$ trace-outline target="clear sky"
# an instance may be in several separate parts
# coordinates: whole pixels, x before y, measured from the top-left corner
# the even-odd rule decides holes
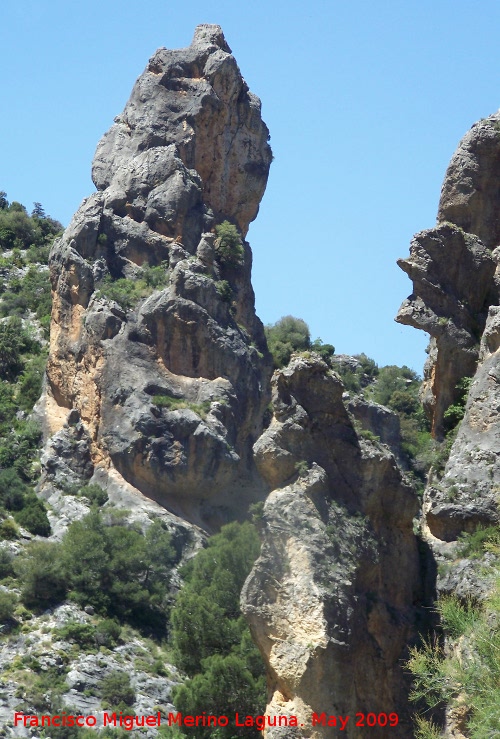
[[[1,94],[0,139],[0,190],[31,208],[34,201],[42,202],[46,212],[66,225],[83,198],[95,190],[89,174],[96,143],[123,108],[135,80],[157,47],[187,47],[198,22],[220,23],[250,88],[262,99],[263,116],[270,129],[275,158],[260,212],[248,235],[254,254],[253,281],[259,315],[266,324],[288,313],[306,319],[313,335],[335,345],[338,352],[369,354],[380,364],[406,364],[421,372],[425,358],[426,335],[392,321],[401,301],[411,292],[411,283],[394,262],[407,254],[411,235],[434,224],[441,183],[449,160],[461,137],[475,121],[496,111],[500,104],[498,79],[500,3],[496,1],[446,0],[343,0],[254,0],[250,2],[208,0],[87,0],[71,3],[65,0],[3,0],[0,30]]]

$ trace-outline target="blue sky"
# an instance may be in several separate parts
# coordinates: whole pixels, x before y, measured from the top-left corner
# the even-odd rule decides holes
[[[95,191],[89,174],[96,143],[123,108],[133,84],[158,46],[177,48],[189,45],[196,23],[219,22],[250,87],[262,100],[263,116],[270,129],[275,158],[260,212],[248,235],[254,254],[253,280],[258,312],[265,324],[289,313],[306,319],[313,335],[335,345],[338,352],[369,354],[380,364],[406,364],[421,372],[425,358],[426,335],[392,321],[401,301],[411,292],[411,283],[394,262],[406,254],[413,233],[434,224],[441,183],[449,160],[461,137],[475,121],[496,111],[500,104],[498,45],[500,3],[441,0],[360,2],[255,0],[251,3],[190,0],[186,3],[155,0],[87,0],[81,3],[53,0],[3,0],[0,33],[0,60],[2,72],[2,114],[0,118],[0,189],[29,207],[39,200],[49,214],[67,224],[83,198]]]

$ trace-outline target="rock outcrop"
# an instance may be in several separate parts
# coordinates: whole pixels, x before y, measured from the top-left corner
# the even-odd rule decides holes
[[[351,417],[344,406],[342,381],[317,357],[293,357],[288,367],[275,373],[273,380],[273,421],[254,446],[257,466],[273,490],[266,501],[261,525],[263,550],[245,586],[241,600],[254,637],[268,666],[270,694],[268,716],[297,716],[299,729],[268,728],[264,735],[270,739],[295,736],[314,739],[333,736],[332,724],[314,726],[312,714],[353,717],[344,734],[349,738],[363,735],[355,723],[355,713],[396,711],[401,721],[390,733],[398,737],[411,737],[406,687],[401,666],[406,646],[414,634],[415,604],[421,595],[418,553],[411,522],[418,508],[415,494],[402,480],[401,474],[387,446],[358,437]],[[387,727],[370,728],[370,737],[387,737]]]
[[[427,331],[431,336],[428,361],[425,366],[423,399],[437,440],[447,431],[445,412],[458,399],[461,391],[456,385],[464,378],[472,378],[464,415],[441,478],[433,474],[424,499],[424,513],[429,532],[438,540],[452,542],[462,532],[499,521],[498,505],[500,489],[498,395],[498,350],[500,345],[499,310],[499,284],[500,228],[498,184],[500,173],[500,112],[474,125],[461,142],[449,165],[442,188],[437,227],[416,235],[411,243],[409,259],[398,262],[413,281],[413,294],[403,303],[396,320]]]
[[[333,736],[331,726],[313,726],[313,714],[352,716],[344,735],[352,739],[364,733],[355,724],[355,714],[399,714],[399,725],[390,729],[393,739],[411,736],[408,697],[402,662],[415,632],[415,620],[422,593],[417,541],[412,526],[418,503],[388,447],[374,440],[370,428],[396,449],[398,435],[393,416],[382,408],[353,402],[351,410],[369,430],[358,432],[340,379],[315,353],[294,356],[288,367],[275,373],[272,383],[274,415],[267,429],[264,425],[271,393],[271,362],[262,325],[254,312],[250,247],[244,240],[265,188],[271,159],[267,129],[260,116],[260,101],[250,93],[218,26],[199,26],[189,49],[156,52],[136,84],[128,104],[98,146],[92,170],[97,192],[85,200],[52,252],[50,266],[54,297],[46,390],[41,409],[46,435],[41,493],[59,508],[66,487],[90,480],[105,488],[112,504],[133,508],[135,516],[152,517],[161,506],[177,543],[190,539],[186,521],[209,532],[247,511],[249,503],[266,499],[262,523],[263,550],[243,591],[243,607],[267,665],[270,691],[267,715],[297,716],[303,726],[266,729],[268,739],[299,737],[314,739]],[[481,319],[484,296],[470,296],[465,285],[455,295],[457,305],[466,297],[473,305],[457,326],[465,346]],[[474,269],[491,277],[493,262],[485,246],[458,233]],[[368,729],[374,739],[388,736],[384,724]],[[83,515],[75,503],[71,516]]]
[[[263,415],[269,400],[270,360],[261,323],[256,316],[250,279],[252,254],[244,238],[265,189],[271,158],[268,130],[260,116],[260,100],[248,90],[219,26],[198,25],[190,48],[178,50],[159,49],[135,84],[129,103],[97,147],[92,173],[98,191],[85,200],[52,252],[50,266],[54,297],[44,416],[47,436],[63,432],[72,439],[79,427],[77,444],[85,437],[85,478],[113,479],[207,529],[244,510],[259,488],[251,447],[261,432]],[[59,463],[53,454],[46,464],[46,481],[55,481]],[[218,229],[224,222],[233,240],[223,244]]]

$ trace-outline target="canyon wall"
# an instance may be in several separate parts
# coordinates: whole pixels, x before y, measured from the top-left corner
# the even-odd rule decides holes
[[[245,516],[252,501],[264,505],[259,524],[263,549],[242,593],[242,606],[267,667],[269,691],[268,716],[296,716],[298,727],[268,727],[267,739],[332,737],[332,726],[313,725],[313,714],[351,716],[343,734],[351,739],[365,734],[355,723],[355,713],[399,714],[399,724],[390,731],[394,739],[412,736],[407,682],[402,665],[416,634],[416,622],[423,598],[421,568],[413,524],[418,501],[389,448],[363,429],[360,417],[381,419],[384,411],[349,398],[338,375],[313,351],[293,356],[288,367],[274,373],[261,322],[255,314],[251,275],[252,254],[245,237],[265,189],[272,156],[258,98],[248,90],[219,26],[202,25],[187,49],[157,51],[136,83],[129,102],[98,146],[92,169],[97,191],[84,201],[50,255],[53,305],[47,384],[41,408],[46,437],[41,493],[61,513],[70,517],[70,505],[62,495],[69,485],[93,481],[107,489],[111,504],[134,508],[155,505],[168,513],[177,531],[195,526],[210,534],[227,521]],[[470,300],[473,305],[458,327],[461,354],[469,358],[471,337],[482,320],[483,298],[462,289],[455,301]],[[465,238],[457,227],[457,242],[480,275],[493,276],[491,253],[473,236]],[[386,739],[386,726],[370,728],[373,739]]]
[[[447,429],[446,411],[465,393],[466,407],[442,477],[431,476],[424,500],[425,522],[434,543],[455,541],[460,533],[473,531],[478,525],[491,525],[499,522],[498,506],[500,486],[498,406],[500,327],[499,321],[500,249],[500,228],[498,179],[500,174],[500,112],[476,123],[461,141],[449,165],[442,188],[436,226],[416,235],[411,244],[409,258],[398,263],[413,281],[413,293],[401,306],[397,320],[430,333],[429,354],[424,373],[423,401],[437,439],[442,439]],[[464,386],[464,378],[471,378]]]

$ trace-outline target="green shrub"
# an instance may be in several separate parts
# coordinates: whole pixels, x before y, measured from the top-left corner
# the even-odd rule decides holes
[[[147,286],[151,288],[156,289],[165,285],[167,281],[168,275],[167,268],[168,270],[168,263],[164,261],[161,265],[152,267],[150,266],[144,266],[142,269],[142,276]]]
[[[14,389],[12,385],[6,382],[0,380],[0,435],[4,435],[10,431],[12,427],[18,407],[14,400]]]
[[[229,303],[231,302],[233,294],[232,288],[227,280],[223,280],[216,282],[216,289],[220,296],[223,301]]]
[[[14,574],[13,563],[13,556],[8,550],[4,548],[0,548],[0,580],[11,576]]]
[[[453,639],[461,636],[472,629],[479,618],[479,614],[477,609],[470,600],[463,604],[458,598],[451,596],[441,598],[438,602],[437,608],[443,628]]]
[[[20,342],[18,337],[12,330],[8,323],[2,323],[0,326],[0,372],[2,377],[10,381],[15,380],[22,370],[23,366],[20,351]]]
[[[27,482],[31,482],[33,478],[33,474],[32,463],[37,455],[41,438],[41,430],[39,424],[32,420],[13,420],[13,427],[9,433],[0,438],[0,468],[14,468],[21,479]]]
[[[0,523],[0,540],[13,540],[19,538],[19,529],[16,523],[12,518],[8,517]]]
[[[330,364],[331,357],[335,354],[335,347],[329,343],[325,344],[319,337],[312,342],[310,346],[311,350],[319,354],[322,359],[328,364]]]
[[[432,720],[429,720],[420,716],[416,716],[415,719],[416,730],[415,735],[415,739],[441,739],[442,735],[441,731]]]
[[[31,534],[42,536],[49,536],[51,532],[50,523],[48,519],[45,506],[42,500],[36,497],[35,493],[31,493],[24,498],[24,504],[22,509],[14,513],[14,517],[19,525],[28,530]]]
[[[446,598],[438,603],[446,645],[444,649],[438,646],[436,640],[429,640],[419,649],[411,649],[411,658],[408,665],[414,679],[413,699],[424,702],[430,707],[448,705],[449,710],[460,707],[468,706],[467,728],[464,733],[471,739],[483,739],[499,735],[500,725],[500,633],[498,626],[500,615],[500,581],[495,565],[492,571],[495,576],[490,594],[482,604],[474,606],[470,603],[461,603],[455,598]],[[436,734],[421,733],[417,736],[431,737]],[[428,726],[419,727],[419,731],[429,730]]]
[[[29,264],[33,264],[37,263],[42,264],[47,264],[48,262],[51,247],[49,245],[45,245],[39,246],[31,245],[27,250],[25,254],[25,259]]]
[[[412,413],[419,407],[418,396],[418,392],[420,385],[420,378],[415,372],[406,366],[387,365],[379,369],[376,377],[376,381],[371,385],[367,394],[370,400],[398,411],[401,407],[406,405],[409,410],[403,410],[404,413]],[[394,404],[390,404],[392,399]]]
[[[141,295],[141,287],[136,281],[126,278],[120,278],[115,280],[110,276],[106,276],[101,284],[99,288],[98,295],[110,300],[114,301],[119,304],[122,308],[130,308],[134,306],[143,295]],[[145,282],[142,286],[145,291],[146,287]]]
[[[94,647],[96,643],[96,637],[95,628],[90,624],[73,621],[69,621],[61,627],[54,630],[54,633],[57,638],[77,643],[80,647],[84,648]]]
[[[31,358],[26,364],[20,379],[18,393],[18,404],[21,409],[30,412],[40,397],[42,389],[42,385],[47,359],[46,354],[41,354]]]
[[[0,471],[0,504],[10,511],[20,511],[23,507],[27,495],[31,489],[21,479],[15,469],[9,468]]]
[[[265,326],[265,332],[268,346],[273,358],[275,368],[281,368],[288,364],[292,353],[305,350],[310,349],[311,345],[309,328],[304,320],[289,315],[281,318],[274,324]]]
[[[300,460],[302,461],[298,461],[295,465],[295,470],[299,477],[303,477],[307,475],[308,473],[309,467],[309,463],[305,460]]]
[[[113,711],[122,711],[125,713],[133,713],[132,707],[136,699],[135,692],[131,685],[129,675],[120,671],[113,671],[104,677],[100,685],[100,689],[103,705],[106,704]]]
[[[450,699],[454,692],[454,688],[449,669],[444,659],[444,654],[441,648],[436,642],[427,641],[419,648],[410,648],[410,658],[407,665],[413,677],[413,688],[409,698],[415,702],[424,701],[428,707],[432,709]]]
[[[177,710],[186,715],[199,715],[210,706],[210,713],[216,715],[233,715],[237,712],[241,715],[261,715],[265,700],[265,679],[263,675],[256,677],[247,669],[244,663],[238,656],[231,654],[224,656],[216,654],[204,660],[202,672],[174,691],[174,699]],[[213,727],[198,727],[194,729],[183,729],[188,736],[193,735],[198,739],[211,739],[214,735]],[[230,725],[217,729],[217,736],[221,739],[232,739],[235,735],[235,727]],[[253,726],[237,729],[239,737],[259,737],[259,732]]]
[[[25,276],[20,280],[11,280],[8,287],[8,291],[4,293],[0,307],[0,314],[4,316],[23,316],[30,310],[35,312],[38,318],[51,315],[51,289],[49,275],[48,271],[41,271],[32,265]]]
[[[105,490],[102,489],[99,485],[95,484],[91,484],[83,486],[79,490],[79,495],[87,498],[91,504],[100,507],[104,505],[108,500],[108,496]]]
[[[198,414],[203,419],[205,419],[211,407],[211,401],[207,400],[200,403],[194,403],[187,401],[183,398],[179,398],[169,395],[162,394],[153,396],[152,400],[154,404],[161,408],[165,408],[171,410],[189,409]]]
[[[193,678],[175,692],[175,705],[181,712],[206,710],[209,705],[211,713],[227,714],[237,710],[243,714],[253,715],[261,713],[265,704],[265,685],[262,659],[251,639],[247,624],[240,611],[239,602],[241,588],[260,550],[260,544],[254,527],[248,523],[241,524],[233,523],[221,528],[221,532],[210,539],[207,548],[203,550],[183,569],[184,585],[178,596],[171,615],[173,649],[177,664]],[[198,733],[198,727],[195,735],[201,739],[213,735],[213,729]],[[251,730],[247,727],[240,736],[256,736],[255,729]],[[221,737],[233,737],[234,727],[230,733],[220,733]]]
[[[0,208],[0,249],[7,250],[14,249],[40,248],[51,243],[56,235],[62,231],[62,225],[45,214],[40,204],[36,204],[39,208],[34,209],[30,217],[23,205],[15,201],[9,204],[5,193],[0,193],[1,197],[0,201],[5,206]]]
[[[471,377],[464,377],[455,385],[455,392],[456,398],[455,402],[448,407],[444,413],[443,417],[445,430],[449,431],[455,428],[460,423],[464,416],[465,412],[465,408],[469,391],[473,378]]]
[[[456,428],[450,431],[442,442],[434,442],[432,449],[432,453],[430,457],[430,463],[433,471],[437,478],[440,479],[444,473],[451,451],[454,442],[458,432],[458,427],[454,427]]]
[[[116,646],[120,639],[122,628],[115,620],[109,619],[103,619],[98,622],[95,631],[95,638],[97,645],[112,648]]]
[[[368,441],[375,442],[380,442],[380,437],[375,434],[368,429],[360,428],[359,427],[358,433],[360,437]]]
[[[459,535],[459,540],[458,553],[460,557],[476,559],[482,557],[486,551],[496,551],[497,554],[500,553],[500,529],[496,526],[485,527],[480,525],[473,533],[463,533]]]
[[[61,544],[50,542],[40,542],[36,541],[29,544],[21,555],[14,560],[14,570],[20,581],[21,589],[21,601],[28,607],[43,609],[61,602],[65,597],[67,588],[66,579],[61,556]]]
[[[164,629],[168,603],[167,598],[170,572],[175,558],[170,536],[159,521],[152,524],[145,536],[132,529],[117,525],[105,526],[99,512],[95,510],[83,519],[72,523],[62,543],[62,560],[72,598],[82,606],[90,604],[100,613],[129,620],[141,628],[152,629],[160,633]]]
[[[241,237],[236,227],[227,220],[219,224],[215,228],[217,236],[215,243],[216,254],[223,263],[232,266],[236,266],[242,264],[244,259],[244,251]]]
[[[17,596],[13,593],[7,592],[0,589],[0,623],[4,624],[5,623],[13,619],[16,606],[18,602]]]
[[[166,283],[167,277],[167,273],[164,267],[150,267],[144,266],[141,271],[141,276],[136,279],[124,278],[113,279],[110,275],[106,276],[99,287],[98,295],[117,302],[123,309],[132,308],[143,298],[147,297],[153,293],[154,289]]]

